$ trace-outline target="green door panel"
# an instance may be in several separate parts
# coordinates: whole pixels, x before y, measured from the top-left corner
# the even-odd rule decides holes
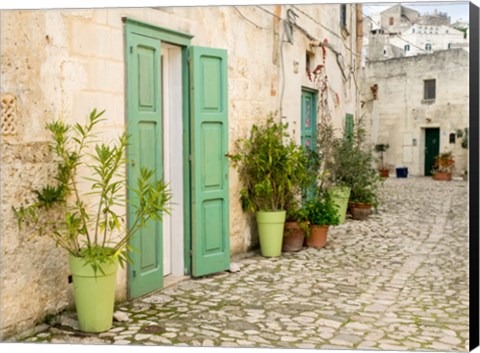
[[[192,164],[191,168],[192,188],[191,200],[192,204],[192,276],[200,276],[225,270],[230,266],[229,202],[228,161],[226,154],[228,150],[228,112],[227,89],[227,54],[226,50],[198,47],[190,47],[191,127]]]
[[[141,166],[155,171],[154,175],[157,180],[163,178],[162,143],[161,67],[160,62],[160,40],[135,33],[127,29],[127,115],[127,127],[130,137],[127,155],[129,161],[128,174],[128,213],[129,227],[134,219],[138,199],[133,191],[136,186]],[[129,254],[134,262],[128,267],[129,289],[129,297],[134,298],[163,287],[163,265],[161,255],[163,253],[162,222],[150,221],[131,238],[130,245],[135,249]]]
[[[310,91],[304,90],[302,91],[301,108],[301,144],[305,147],[309,149],[316,150],[316,128],[317,124],[316,103],[316,93]]]
[[[433,168],[435,161],[435,156],[439,155],[440,147],[440,128],[426,128],[425,131],[425,167],[424,176],[431,176],[432,174],[431,172]]]

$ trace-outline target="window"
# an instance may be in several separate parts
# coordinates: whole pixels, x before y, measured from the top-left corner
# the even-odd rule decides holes
[[[410,46],[411,45],[407,44],[404,46],[404,50],[405,52],[410,51]]]
[[[415,28],[412,28],[412,33],[415,33]]]
[[[435,100],[436,94],[436,80],[434,79],[430,79],[428,80],[424,80],[424,100],[430,101]]]
[[[448,44],[447,48],[450,49],[452,48],[452,43],[448,43]]]
[[[389,19],[389,25],[392,26],[394,25],[394,19],[395,18],[391,17]]]
[[[432,50],[432,48],[431,44],[427,43],[425,46],[425,50],[430,51]]]
[[[456,142],[456,137],[455,133],[450,133],[449,138],[449,143],[451,144],[455,144]]]
[[[340,19],[340,23],[341,27],[346,27],[347,25],[347,5],[345,4],[341,4]]]

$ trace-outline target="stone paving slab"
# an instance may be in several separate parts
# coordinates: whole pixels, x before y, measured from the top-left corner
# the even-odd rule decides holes
[[[366,221],[347,220],[344,224],[330,228],[328,245],[322,249],[305,248],[298,253],[284,253],[279,259],[256,256],[238,261],[240,271],[185,281],[140,299],[118,305],[115,324],[110,331],[96,335],[80,333],[74,329],[73,313],[63,314],[64,319],[46,331],[28,338],[25,342],[158,345],[335,349],[468,351],[469,294],[468,289],[468,240],[467,185],[464,181],[437,182],[427,178],[392,179],[385,180],[381,208]]]

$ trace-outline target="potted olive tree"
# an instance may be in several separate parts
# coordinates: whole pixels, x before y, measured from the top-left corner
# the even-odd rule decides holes
[[[258,228],[261,252],[263,256],[270,257],[281,256],[284,225],[286,217],[285,205],[292,197],[292,192],[298,184],[302,178],[298,177],[299,173],[304,173],[306,158],[304,151],[297,146],[294,142],[289,140],[286,124],[276,123],[271,115],[263,124],[251,126],[250,137],[236,141],[237,153],[229,156],[238,171],[239,178],[244,187],[239,191],[243,210],[247,212],[255,212]]]
[[[389,169],[385,168],[384,161],[384,156],[383,154],[389,149],[389,145],[387,144],[376,144],[374,147],[375,152],[380,153],[380,166],[379,170],[380,176],[384,178],[388,178],[389,176]]]
[[[134,218],[127,227],[124,221],[126,179],[124,173],[126,166],[125,155],[128,139],[124,132],[112,146],[102,143],[94,143],[94,128],[99,123],[104,112],[93,110],[89,116],[88,122],[84,125],[76,124],[72,126],[61,121],[55,121],[46,125],[52,140],[50,146],[57,163],[56,179],[36,192],[37,201],[32,205],[13,208],[20,228],[25,227],[39,235],[45,234],[55,240],[55,245],[63,248],[69,253],[69,264],[72,275],[76,306],[80,329],[86,332],[100,332],[108,330],[112,324],[117,270],[119,265],[123,266],[130,261],[128,254],[130,250],[128,242],[135,232],[153,220],[161,221],[163,212],[168,212],[167,204],[172,196],[163,180],[155,180],[153,171],[142,168],[135,192],[139,199]],[[82,179],[79,171],[80,167],[88,171],[89,177],[82,178],[91,184],[89,193],[81,193],[78,182]]]

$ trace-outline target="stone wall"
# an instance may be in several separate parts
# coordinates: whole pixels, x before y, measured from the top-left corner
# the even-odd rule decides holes
[[[91,109],[106,110],[107,120],[102,123],[102,140],[110,140],[122,132],[125,126],[125,58],[123,17],[128,17],[154,25],[194,35],[192,45],[228,49],[229,109],[229,138],[231,150],[237,138],[246,136],[252,124],[262,121],[272,112],[279,112],[281,106],[283,119],[289,122],[292,134],[296,140],[300,140],[300,96],[302,87],[312,87],[305,72],[307,50],[313,50],[315,62],[321,61],[321,47],[311,48],[310,42],[327,40],[342,57],[339,61],[331,51],[327,54],[326,68],[330,83],[329,106],[333,122],[338,129],[344,125],[345,113],[358,114],[359,77],[358,72],[361,48],[357,46],[355,5],[348,5],[348,23],[346,33],[339,28],[340,5],[299,6],[294,11],[299,15],[296,21],[299,26],[293,28],[293,44],[284,42],[282,19],[286,18],[288,6],[269,6],[109,9],[18,11],[1,11],[1,22],[2,165],[1,172],[2,205],[1,242],[1,337],[7,337],[29,328],[46,316],[72,305],[72,289],[68,282],[67,257],[65,251],[55,248],[52,240],[44,238],[28,240],[29,236],[18,231],[11,207],[30,204],[34,201],[33,191],[51,178],[54,166],[48,147],[48,135],[44,128],[46,122],[59,117],[70,123],[84,122]],[[251,217],[243,213],[238,198],[240,187],[235,170],[230,169],[231,255],[239,255],[258,245]],[[118,273],[117,300],[126,299],[127,277],[124,271]]]
[[[467,151],[461,148],[461,139],[457,139],[455,144],[449,143],[449,135],[457,130],[468,127],[469,75],[469,55],[463,48],[438,52],[428,55],[400,58],[367,63],[364,69],[363,112],[367,119],[367,127],[371,144],[387,143],[391,146],[385,155],[385,162],[392,167],[408,166],[410,175],[424,175],[425,135],[425,128],[440,128],[440,152],[452,151],[456,162],[456,174],[461,175],[467,166]],[[424,102],[424,83],[426,79],[436,79],[436,97],[434,102]],[[378,87],[377,99],[374,99],[370,89],[376,83]]]

